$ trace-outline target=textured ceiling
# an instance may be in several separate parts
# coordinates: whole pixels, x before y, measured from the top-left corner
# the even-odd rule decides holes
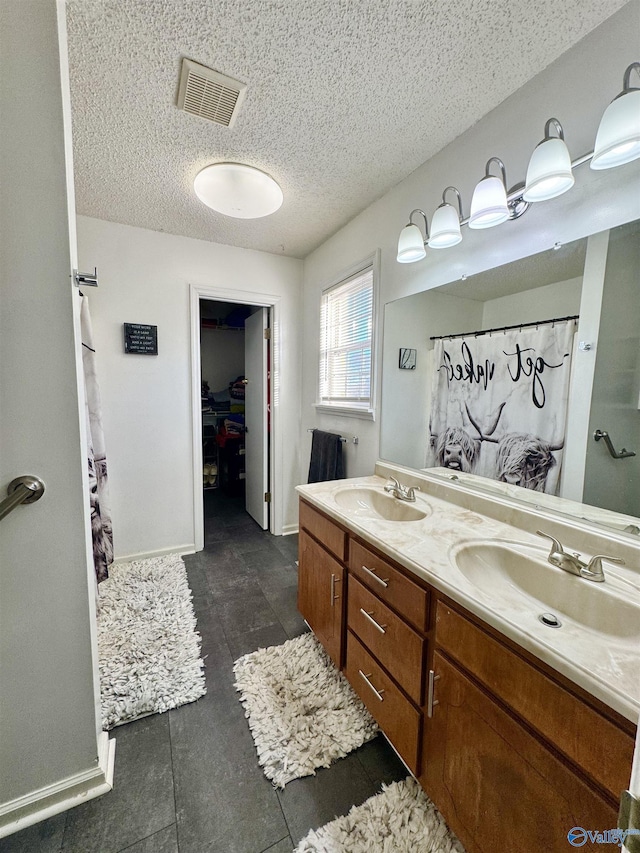
[[[492,109],[619,8],[626,0],[404,0],[67,0],[67,10],[77,207],[79,214],[227,244],[302,257]],[[258,220],[234,220],[205,208],[193,194],[192,179],[203,166],[224,159],[252,164],[275,176],[284,191],[285,202],[277,214]],[[248,84],[247,97],[231,130],[178,111],[175,105],[182,56],[190,58]]]

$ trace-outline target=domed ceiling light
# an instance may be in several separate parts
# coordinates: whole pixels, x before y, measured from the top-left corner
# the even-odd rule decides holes
[[[206,205],[214,210],[227,216],[242,219],[252,219],[267,216],[277,211],[283,203],[283,193],[277,182],[269,175],[254,167],[243,164],[223,162],[209,165],[200,171],[194,179],[194,190],[199,199]]]

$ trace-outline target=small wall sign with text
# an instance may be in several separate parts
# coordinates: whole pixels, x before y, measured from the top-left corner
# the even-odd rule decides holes
[[[409,348],[400,348],[399,353],[399,368],[402,369],[412,370],[416,369],[416,360],[417,350]]]
[[[151,325],[132,323],[124,323],[124,345],[125,353],[134,354],[158,355],[157,332],[157,325]]]

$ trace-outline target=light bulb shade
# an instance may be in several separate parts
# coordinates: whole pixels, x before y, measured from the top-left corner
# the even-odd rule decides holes
[[[545,139],[534,150],[529,163],[523,197],[525,201],[532,202],[544,201],[558,196],[570,189],[575,181],[572,171],[570,154],[563,139],[554,137]]]
[[[590,165],[593,170],[601,170],[610,168],[630,162],[640,157],[640,89],[630,89],[619,96],[607,107],[601,120],[597,134],[594,152]]]
[[[499,177],[489,175],[484,177],[476,186],[472,199],[468,226],[473,229],[483,229],[498,225],[509,219],[509,212],[505,185]]]
[[[446,248],[454,246],[461,242],[462,238],[460,224],[460,219],[458,213],[451,204],[445,203],[439,206],[435,212],[432,220],[430,237],[428,243],[430,248]]]
[[[408,224],[402,230],[399,237],[398,244],[397,261],[400,263],[410,263],[418,261],[424,258],[426,254],[423,235],[417,225],[413,224]]]
[[[243,219],[260,218],[271,214],[278,210],[283,202],[283,194],[280,187],[273,178],[264,172],[248,165],[233,163],[216,163],[206,167],[197,174],[194,180],[194,190],[199,199],[210,208],[231,217]]]

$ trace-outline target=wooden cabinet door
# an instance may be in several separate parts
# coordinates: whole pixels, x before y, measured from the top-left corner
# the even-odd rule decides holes
[[[343,638],[344,587],[345,569],[309,535],[302,529],[299,536],[299,562],[298,609],[338,668],[342,666],[343,652]]]
[[[567,835],[573,827],[600,831],[615,828],[618,814],[535,737],[453,665],[436,652],[434,658],[435,683],[433,716],[424,720],[421,782],[469,853],[495,853],[499,851],[517,851],[521,853],[566,853],[571,849]],[[588,842],[581,849],[606,853],[612,846]]]

